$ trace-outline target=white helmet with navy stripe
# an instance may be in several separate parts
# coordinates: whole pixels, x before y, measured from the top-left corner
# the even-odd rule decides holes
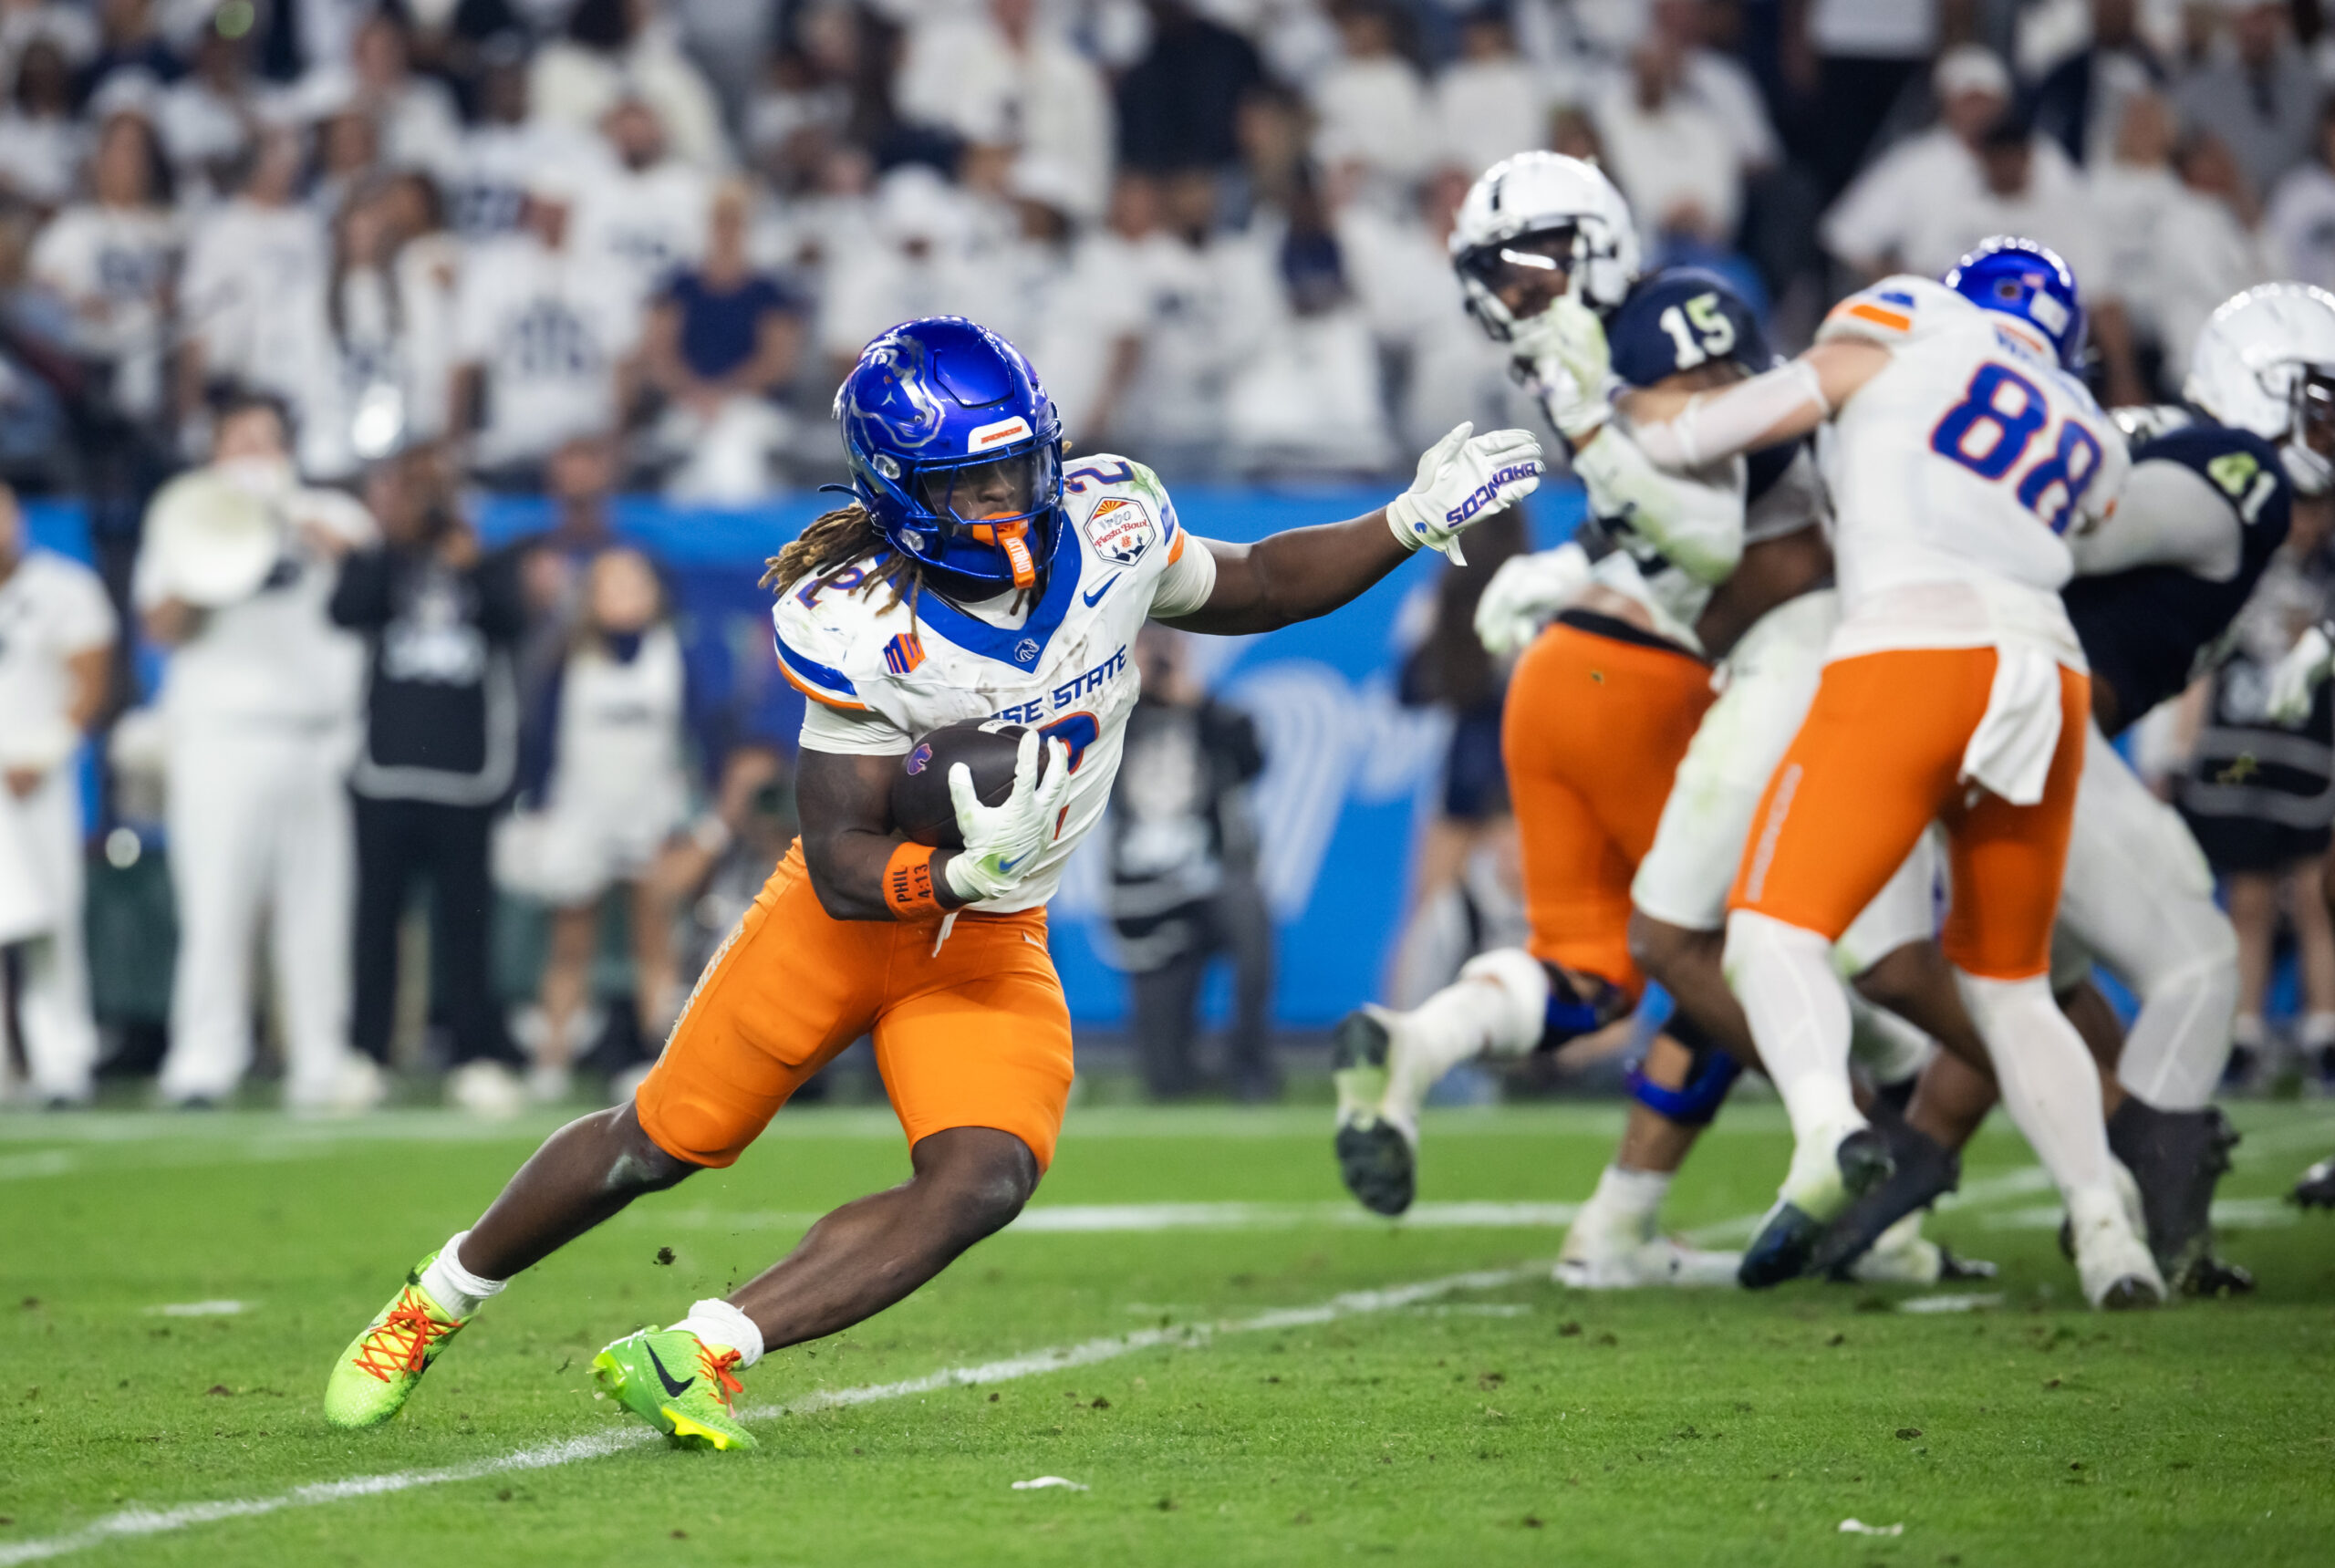
[[[1506,341],[1519,325],[1490,284],[1504,263],[1531,262],[1536,254],[1514,244],[1537,235],[1571,235],[1572,267],[1582,298],[1601,313],[1618,307],[1639,273],[1641,252],[1628,204],[1614,184],[1593,162],[1546,151],[1528,151],[1499,161],[1475,182],[1463,201],[1448,242],[1450,258],[1466,293],[1469,309],[1494,339]]]
[[[2198,334],[2183,396],[2222,424],[2244,429],[2278,444],[2284,466],[2298,490],[2308,496],[2324,493],[2335,481],[2335,294],[2299,282],[2274,282],[2252,287],[2222,304]]]

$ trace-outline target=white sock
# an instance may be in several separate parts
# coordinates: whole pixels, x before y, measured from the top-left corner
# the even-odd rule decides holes
[[[2265,1048],[2268,1038],[2266,1026],[2260,1014],[2241,1012],[2234,1019],[2232,1033],[2235,1044],[2259,1053]]]
[[[1819,934],[1746,909],[1729,914],[1724,965],[1728,981],[1741,1004],[1766,1069],[1785,1105],[1797,1142],[1788,1188],[1810,1181],[1832,1179],[1834,1148],[1842,1136],[1867,1124],[1855,1106],[1848,1072],[1852,1016],[1843,989],[1830,965],[1830,941]]]
[[[2080,1196],[2114,1191],[2097,1067],[2079,1034],[2055,1004],[2047,975],[2018,981],[1998,981],[1974,976],[1956,970],[1956,986],[1993,1062],[2004,1106],[2072,1208]]]
[[[740,1356],[739,1366],[741,1370],[755,1366],[764,1352],[761,1331],[747,1315],[732,1304],[717,1297],[695,1302],[688,1316],[669,1326],[673,1329],[690,1331],[710,1345],[736,1350]]]
[[[2335,1045],[2335,1012],[2313,1012],[2306,1015],[2302,1022],[2299,1038],[2301,1048],[2306,1051],[2314,1052]]]
[[[1610,1163],[1602,1173],[1596,1189],[1576,1219],[1576,1223],[1590,1221],[1598,1229],[1622,1229],[1650,1240],[1658,1227],[1659,1210],[1673,1181],[1673,1173],[1634,1169]]]
[[[470,1231],[459,1232],[443,1246],[420,1278],[422,1288],[443,1308],[456,1317],[467,1320],[485,1301],[503,1292],[510,1282],[485,1279],[470,1272],[460,1261],[459,1249]]]
[[[1462,968],[1459,978],[1403,1017],[1405,1026],[1400,1048],[1392,1054],[1385,1104],[1392,1112],[1414,1116],[1433,1085],[1456,1066],[1479,1056],[1514,1057],[1529,1054],[1543,1033],[1550,983],[1539,962],[1520,950],[1503,949],[1478,956]]]

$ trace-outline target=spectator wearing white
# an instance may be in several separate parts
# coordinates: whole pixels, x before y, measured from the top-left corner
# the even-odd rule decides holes
[[[2012,90],[2010,73],[1997,56],[1980,46],[1961,46],[1945,52],[1932,72],[1932,88],[1940,109],[1938,123],[1892,146],[1863,171],[1823,216],[1819,234],[1827,251],[1866,280],[1898,271],[1930,271],[1925,259],[1953,240],[1937,238],[1933,229],[1967,227],[1967,213],[1986,200],[1978,148],[1985,134],[2009,110]],[[2044,153],[2039,176],[2055,191],[2072,188],[2076,177],[2063,154]],[[1957,247],[1946,255],[1946,265],[1963,254]]]
[[[2313,157],[2291,169],[2272,191],[2264,224],[2266,241],[2280,275],[2335,290],[2335,101],[2321,110]]]
[[[179,293],[182,342],[178,362],[182,409],[200,410],[204,387],[223,383],[269,393],[296,405],[305,400],[317,345],[305,306],[319,294],[326,275],[328,244],[325,220],[297,197],[305,153],[300,136],[280,128],[264,134],[254,149],[239,192],[195,221]]]
[[[45,37],[35,37],[17,57],[5,110],[0,110],[0,198],[47,212],[59,208],[72,198],[89,140],[86,126],[74,115],[71,71],[61,48]]]
[[[100,35],[95,17],[87,9],[57,0],[0,0],[0,79],[13,79],[11,73],[18,67],[25,52],[36,41],[45,41],[57,48],[69,69],[78,69],[96,55]]]
[[[1683,63],[1679,92],[1697,103],[1725,127],[1736,160],[1746,172],[1766,171],[1783,162],[1782,147],[1757,81],[1731,42],[1716,32],[1728,18],[1728,8],[1704,0],[1654,0],[1650,12],[1651,28],[1678,50]]]
[[[893,92],[900,113],[907,119],[944,128],[968,142],[1014,148],[1071,171],[1075,182],[1078,216],[1092,219],[1104,208],[1113,165],[1116,123],[1107,88],[1099,69],[1055,28],[1041,23],[1036,0],[989,0],[981,9],[930,16],[913,28]]]
[[[600,124],[608,158],[581,192],[576,215],[575,249],[589,265],[622,277],[642,306],[680,269],[695,264],[704,255],[714,180],[702,168],[669,155],[667,139],[656,109],[639,99],[625,99],[610,109]]]
[[[573,215],[588,170],[555,166],[534,171],[520,231],[477,246],[464,268],[457,306],[448,428],[458,438],[477,431],[471,465],[493,483],[533,489],[544,461],[567,439],[616,429],[626,406],[641,317],[631,277],[595,265],[572,244]]]
[[[385,160],[396,167],[424,170],[441,176],[453,166],[459,152],[461,128],[453,96],[441,82],[412,74],[407,29],[396,13],[382,9],[367,17],[355,36],[351,59],[355,102],[376,121]]]
[[[2134,332],[2144,342],[2172,348],[2158,313],[2158,279],[2162,251],[2175,210],[2183,205],[2185,192],[2173,162],[2178,132],[2168,103],[2154,92],[2129,96],[2112,142],[2097,152],[2086,170],[2100,243],[2101,280],[2125,301]],[[2088,289],[2095,279],[2081,279]]]
[[[188,198],[217,199],[233,189],[234,171],[262,130],[263,94],[250,74],[251,35],[248,30],[229,34],[215,17],[196,40],[192,71],[162,92],[156,105],[157,127]]]
[[[580,0],[567,17],[566,36],[549,40],[535,52],[529,67],[529,99],[534,117],[586,133],[625,96],[638,97],[655,109],[677,156],[706,169],[720,170],[731,161],[713,89],[681,48],[678,29],[659,12],[656,0]]]
[[[253,1059],[253,949],[265,914],[287,1056],[286,1103],[298,1109],[355,1109],[378,1102],[383,1090],[377,1069],[349,1046],[353,846],[346,777],[356,749],[364,652],[360,639],[332,626],[327,612],[340,556],[373,539],[372,519],[347,495],[297,485],[281,410],[264,399],[232,404],[218,417],[212,463],[166,485],[150,508],[131,591],[149,637],[171,651],[160,701],[166,740],[169,850],[180,937],[161,1091],[169,1104],[217,1103],[234,1093]]]
[[[1064,422],[1064,431],[1080,448],[1094,449],[1100,442],[1139,355],[1144,307],[1139,290],[1131,285],[1142,264],[1124,256],[1117,237],[1095,243],[1080,237],[1075,215],[1084,198],[1077,176],[1064,167],[1028,154],[1013,162],[1005,185],[1016,228],[995,270],[997,329],[1030,355]],[[1114,187],[1114,213],[1125,222],[1125,203],[1144,199]]]
[[[855,363],[862,348],[877,335],[900,321],[933,314],[963,314],[995,298],[994,288],[970,247],[972,219],[961,194],[926,166],[910,163],[889,172],[879,184],[874,199],[874,242],[864,252],[834,248],[825,252],[824,294],[817,331],[820,352],[838,378]]]
[[[2138,93],[2163,91],[2168,80],[2164,63],[2140,26],[2140,0],[2090,0],[2090,38],[2081,48],[2051,67],[2034,88],[2034,117],[2039,130],[2057,139],[2074,160],[2091,171],[2112,161],[2128,101]]]
[[[54,552],[32,547],[15,492],[0,483],[0,950],[13,950],[20,967],[16,1023],[24,1048],[33,1097],[47,1105],[78,1105],[90,1098],[98,1051],[82,929],[83,892],[81,812],[75,757],[104,703],[118,622],[97,574]]]
[[[1271,259],[1278,290],[1250,353],[1230,381],[1226,400],[1231,462],[1239,472],[1347,476],[1382,472],[1394,454],[1379,364],[1367,317],[1355,301],[1338,241],[1317,186],[1302,185],[1285,216]]]
[[[2253,191],[2266,192],[2311,151],[2322,94],[2315,73],[2294,41],[2284,0],[2213,0],[2210,8],[2222,12],[2227,26],[2226,42],[2207,59],[2185,72],[2174,89],[2174,104],[2185,126],[2211,133],[2228,148]]]
[[[1437,156],[1438,134],[1417,69],[1400,49],[1399,16],[1387,0],[1345,0],[1334,12],[1341,53],[1313,80],[1307,92],[1317,122],[1313,143],[1314,157],[1327,169],[1358,165],[1386,205],[1399,204],[1402,191],[1428,170]]]
[[[1381,349],[1404,366],[1398,418],[1400,442],[1425,447],[1461,421],[1473,421],[1479,429],[1510,428],[1528,418],[1529,404],[1508,373],[1507,354],[1481,332],[1454,329],[1466,317],[1466,300],[1449,261],[1447,240],[1473,174],[1456,166],[1438,171],[1421,185],[1417,216],[1392,220],[1366,203],[1348,202],[1338,213],[1336,229],[1346,271]]]
[[[478,119],[463,130],[452,166],[439,176],[446,188],[449,221],[456,233],[467,240],[483,240],[508,234],[519,227],[530,171],[546,166],[587,163],[599,149],[597,136],[587,128],[530,116],[528,62],[521,46],[507,38],[497,38],[484,47],[485,66],[478,83]]]
[[[403,427],[398,445],[439,441],[449,431],[449,395],[460,287],[468,248],[448,227],[439,185],[423,172],[407,171],[392,176],[382,192],[394,252],[391,272],[396,286],[403,384]]]
[[[54,295],[73,315],[75,348],[104,373],[112,407],[134,421],[151,421],[163,413],[171,299],[182,234],[171,210],[169,177],[154,131],[142,115],[120,111],[103,120],[90,166],[94,200],[67,206],[47,225],[34,244],[27,266],[33,281]]]
[[[2278,275],[2260,230],[2260,207],[2229,151],[2211,133],[2189,136],[2175,153],[2180,189],[2170,209],[2156,261],[2156,311],[2165,349],[2163,385],[2169,391],[2186,379],[2190,352],[2205,323],[2218,306],[2241,291]]]
[[[658,432],[663,444],[683,459],[667,488],[677,498],[737,505],[764,497],[776,486],[770,462],[785,445],[790,421],[773,400],[795,374],[804,337],[803,311],[773,279],[753,269],[746,249],[752,188],[742,181],[729,181],[714,194],[702,264],[676,273],[649,307],[641,352],[644,378],[667,401],[666,416]]]
[[[1443,161],[1475,172],[1521,149],[1540,146],[1546,140],[1551,97],[1548,78],[1520,54],[1513,26],[1505,10],[1486,6],[1468,13],[1459,22],[1458,57],[1442,70],[1431,88],[1432,114],[1437,129],[1437,156]]]
[[[681,756],[686,692],[682,657],[654,569],[638,551],[618,545],[593,558],[586,587],[583,622],[543,701],[531,741],[534,763],[522,787],[530,803],[499,827],[494,848],[496,878],[504,888],[554,908],[550,956],[542,978],[542,1024],[530,1087],[540,1100],[565,1099],[590,988],[602,898],[617,887],[629,895],[640,1037],[661,1040],[681,1002],[672,955],[672,901],[653,872],[660,854],[687,820],[690,791]]]
[[[1221,469],[1230,427],[1226,400],[1232,377],[1256,350],[1283,307],[1271,254],[1249,237],[1220,231],[1217,223],[1219,183],[1207,171],[1184,171],[1161,182],[1163,243],[1146,247],[1147,269],[1128,284],[1145,306],[1141,357],[1120,417],[1122,428],[1144,432],[1144,460],[1166,474],[1203,476]]]
[[[1742,213],[1744,166],[1726,120],[1686,88],[1686,54],[1672,34],[1655,29],[1632,51],[1627,72],[1609,75],[1594,99],[1593,112],[1614,181],[1627,194],[1634,211],[1651,219],[1654,232],[1663,238],[1716,248],[1730,244]]]

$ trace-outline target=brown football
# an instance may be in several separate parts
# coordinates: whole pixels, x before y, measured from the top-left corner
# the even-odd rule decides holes
[[[970,770],[977,796],[985,805],[1000,805],[1011,795],[1020,741],[1027,727],[1000,720],[962,721],[928,732],[904,755],[899,771],[894,774],[888,797],[894,828],[915,842],[938,847],[962,847],[962,839],[947,781],[951,766],[962,763]],[[1040,777],[1051,763],[1047,750],[1041,748]]]

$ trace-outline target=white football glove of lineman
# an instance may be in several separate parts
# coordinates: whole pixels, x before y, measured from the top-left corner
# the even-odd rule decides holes
[[[2271,722],[2285,727],[2299,725],[2308,719],[2313,707],[2318,688],[2335,666],[2335,644],[2319,626],[2308,628],[2291,649],[2270,670],[2265,712]]]
[[[1600,319],[1590,306],[1570,292],[1512,331],[1510,342],[1514,357],[1529,369],[1532,384],[1553,424],[1570,441],[1578,442],[1597,430],[1611,417],[1606,394],[1611,374],[1610,348]]]
[[[1413,484],[1385,508],[1389,527],[1406,550],[1423,545],[1441,551],[1456,565],[1465,565],[1458,541],[1463,531],[1536,490],[1542,472],[1541,444],[1530,431],[1507,429],[1472,436],[1472,422],[1462,422],[1420,457]]]
[[[1569,542],[1554,549],[1514,557],[1502,563],[1480,596],[1473,620],[1479,641],[1496,658],[1507,658],[1528,644],[1546,623],[1575,599],[1591,580],[1592,567],[1585,551],[1579,544]]]
[[[948,784],[965,848],[948,861],[944,874],[951,888],[970,904],[999,898],[1021,884],[1032,861],[1053,842],[1056,820],[1071,782],[1067,748],[1059,741],[1044,742],[1049,756],[1043,782],[1038,777],[1041,740],[1036,731],[1029,731],[1019,742],[1012,790],[1004,803],[991,808],[979,801],[969,769],[962,763],[951,765]]]

